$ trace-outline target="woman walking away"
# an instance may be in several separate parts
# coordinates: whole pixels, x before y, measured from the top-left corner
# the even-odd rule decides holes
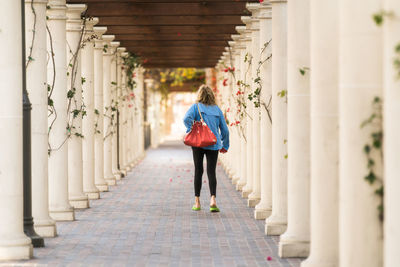
[[[194,121],[200,121],[201,116],[218,140],[215,145],[204,147],[192,147],[195,172],[194,182],[195,200],[195,204],[191,209],[198,212],[201,208],[200,201],[200,193],[202,184],[203,166],[203,159],[205,154],[207,161],[207,174],[209,181],[209,185],[211,197],[210,202],[210,212],[219,212],[219,209],[216,204],[216,188],[217,184],[216,175],[216,167],[219,152],[226,153],[229,148],[229,131],[223,114],[219,107],[216,104],[214,93],[211,88],[205,85],[201,85],[198,92],[197,102],[191,106],[185,115],[184,119],[184,123],[187,129],[187,133],[190,131]]]

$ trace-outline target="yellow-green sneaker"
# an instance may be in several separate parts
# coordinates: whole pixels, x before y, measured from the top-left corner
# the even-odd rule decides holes
[[[200,211],[201,209],[201,207],[196,207],[196,205],[193,205],[192,210],[195,211]]]

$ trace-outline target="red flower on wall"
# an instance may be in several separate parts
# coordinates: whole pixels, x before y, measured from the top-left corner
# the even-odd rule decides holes
[[[265,1],[263,0],[259,0],[260,3],[263,3]]]
[[[230,108],[229,107],[226,111],[226,112],[230,112]]]
[[[135,94],[134,93],[130,93],[130,96],[134,98],[135,96]]]
[[[225,67],[224,72],[228,72],[229,71],[227,67],[226,69]]]
[[[144,59],[143,62],[145,65],[148,61],[148,59]]]
[[[223,86],[227,86],[227,80],[229,79],[224,79],[223,82]]]

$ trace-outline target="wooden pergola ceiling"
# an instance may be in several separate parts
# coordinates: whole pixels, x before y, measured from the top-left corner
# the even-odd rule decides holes
[[[116,36],[115,40],[121,42],[121,46],[126,47],[128,51],[140,55],[145,61],[145,68],[152,68],[197,67],[197,68],[214,67],[231,39],[231,35],[236,33],[235,26],[242,24],[240,17],[250,14],[245,8],[246,2],[259,2],[256,0],[165,0],[67,0],[67,3],[84,3],[88,5],[87,15],[100,18],[99,26],[108,26],[107,34],[112,34]]]

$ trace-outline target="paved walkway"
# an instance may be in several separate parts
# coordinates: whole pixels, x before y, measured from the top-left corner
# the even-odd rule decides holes
[[[218,181],[217,200],[222,212],[212,214],[206,209],[199,212],[190,211],[193,201],[193,167],[190,149],[176,143],[170,142],[154,150],[149,150],[145,159],[125,178],[108,192],[102,194],[101,199],[91,202],[91,209],[76,212],[77,221],[57,223],[59,237],[46,239],[46,247],[34,250],[35,259],[17,264],[28,266],[177,266],[231,266],[291,266],[296,267],[300,266],[300,259],[280,259],[277,254],[278,237],[268,237],[264,235],[264,221],[253,220],[253,209],[246,207],[246,202],[235,189],[219,165],[217,172]],[[203,184],[201,199],[205,209],[208,205],[209,197],[208,181]],[[267,257],[273,259],[268,262]]]

